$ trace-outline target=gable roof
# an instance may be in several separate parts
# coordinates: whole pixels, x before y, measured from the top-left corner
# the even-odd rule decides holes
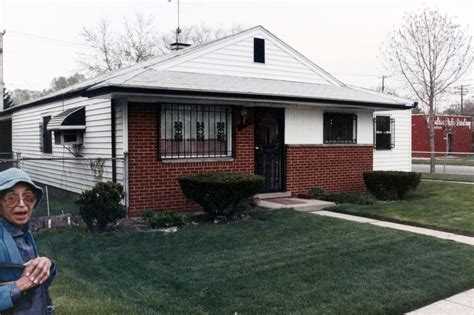
[[[391,98],[381,93],[363,91],[346,86],[341,82],[288,45],[261,26],[257,26],[242,32],[156,58],[121,69],[106,73],[47,95],[41,98],[9,108],[7,112],[19,110],[25,106],[32,106],[70,97],[85,96],[87,97],[110,93],[119,90],[131,93],[138,91],[156,95],[164,92],[219,93],[223,96],[232,94],[236,96],[256,98],[254,97],[290,98],[294,101],[302,100],[317,102],[337,103],[339,101],[357,104],[359,106],[366,102],[368,106],[373,106],[397,108],[408,108],[413,107],[413,101]],[[256,33],[267,36],[282,49],[291,52],[294,57],[325,80],[325,84],[321,84],[240,76],[197,73],[191,72],[173,71],[173,65],[181,64],[186,61],[242,39]]]
[[[370,106],[384,108],[400,108],[412,103],[411,101],[374,92],[369,93],[351,88],[332,85],[244,77],[196,73],[178,72],[152,69],[135,77],[123,78],[119,77],[96,85],[87,91],[86,95],[92,96],[111,93],[126,94],[135,92],[142,95],[213,97],[233,99],[264,100],[271,102],[297,102],[309,104],[334,104],[360,106]]]

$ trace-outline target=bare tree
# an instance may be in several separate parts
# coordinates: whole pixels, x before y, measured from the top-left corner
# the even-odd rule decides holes
[[[125,18],[123,23],[124,29],[123,33],[118,36],[120,42],[118,51],[119,53],[118,59],[124,59],[123,64],[128,65],[148,60],[159,55],[159,51],[157,49],[156,44],[159,39],[153,25],[154,22],[152,17],[146,17],[140,13],[136,13],[134,23],[129,23]]]
[[[114,70],[150,59],[170,52],[170,44],[176,42],[176,35],[175,31],[164,34],[158,32],[154,26],[154,21],[151,16],[147,16],[137,13],[132,22],[124,19],[121,30],[113,31],[107,20],[102,19],[95,29],[84,28],[81,35],[86,44],[90,47],[90,54],[81,54],[79,61],[91,75],[95,75]],[[182,43],[187,43],[192,45],[196,45],[239,32],[241,28],[238,24],[228,28],[224,27],[219,27],[215,29],[209,27],[203,24],[186,27],[183,27],[178,40]]]
[[[450,18],[435,10],[426,8],[421,11],[407,13],[404,18],[404,24],[390,35],[386,49],[384,53],[388,68],[397,74],[402,76],[413,93],[428,108],[428,118],[430,149],[431,153],[430,172],[434,172],[435,166],[434,125],[437,99],[447,92],[447,90],[469,70],[473,62],[473,54],[471,44],[472,37],[467,35],[463,29]]]
[[[116,34],[111,31],[109,22],[105,19],[101,19],[95,30],[91,29],[83,28],[81,35],[86,43],[90,46],[92,53],[82,55],[81,64],[85,67],[87,71],[93,74],[97,74],[121,68],[123,66],[122,61],[119,57],[119,48]]]

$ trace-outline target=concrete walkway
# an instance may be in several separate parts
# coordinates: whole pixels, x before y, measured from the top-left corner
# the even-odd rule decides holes
[[[379,226],[426,235],[442,239],[450,240],[474,246],[474,237],[470,237],[451,233],[416,227],[368,218],[344,214],[328,211],[313,211],[312,214],[331,217]],[[419,309],[413,311],[407,314],[418,315],[474,315],[474,289],[472,289],[434,303]]]
[[[328,211],[313,211],[312,214],[331,217],[348,220],[362,223],[366,223],[379,226],[420,234],[426,235],[442,239],[445,239],[474,246],[474,237],[470,237],[451,233],[424,228],[417,227],[374,219],[351,215]]]
[[[406,314],[415,315],[456,315],[474,315],[474,289],[472,289],[461,293],[445,299],[416,310]]]

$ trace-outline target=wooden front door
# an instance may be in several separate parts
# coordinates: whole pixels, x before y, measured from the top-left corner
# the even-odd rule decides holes
[[[284,183],[284,110],[272,108],[257,108],[255,112],[255,174],[265,177],[265,183],[264,192],[274,192],[285,190]]]

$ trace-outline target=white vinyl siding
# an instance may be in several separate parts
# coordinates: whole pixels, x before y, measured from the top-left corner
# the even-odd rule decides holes
[[[395,126],[394,131],[395,135],[394,139],[395,146],[390,150],[374,150],[374,170],[384,170],[407,171],[411,171],[411,110],[400,110],[398,111],[391,111],[375,112],[373,116],[380,115],[389,116],[395,120]]]
[[[111,158],[111,119],[110,100],[96,99],[75,98],[31,107],[13,113],[12,118],[13,125],[12,129],[13,139],[12,147],[15,153],[21,153],[22,158],[72,158],[73,154],[61,145],[53,144],[53,154],[45,154],[40,151],[40,131],[38,126],[44,116],[54,116],[70,108],[81,106],[86,106],[86,130],[84,136],[84,143],[81,147],[79,153],[85,158]],[[35,181],[67,190],[79,193],[94,186],[97,181],[93,174],[89,160],[30,160],[22,162],[22,168],[30,174]],[[111,160],[107,160],[104,165],[104,172],[102,180],[112,180]],[[120,160],[117,164],[117,179],[121,183],[123,171],[123,164]],[[120,137],[117,143],[117,157],[123,157],[122,152],[118,150],[123,147]],[[121,119],[122,115],[117,112],[117,126],[122,125]]]
[[[314,83],[327,85],[331,83],[325,78],[325,74],[318,69],[304,61],[302,57],[290,49],[285,48],[276,40],[269,36],[265,33],[256,31],[243,38],[239,38],[230,42],[225,42],[218,47],[213,47],[213,49],[199,54],[188,56],[183,56],[179,62],[170,61],[156,67],[158,69],[163,70],[237,76],[268,79],[291,81]],[[254,37],[265,39],[265,63],[258,63],[254,62]]]
[[[123,158],[123,152],[125,152],[124,147],[124,131],[125,127],[124,120],[124,110],[126,110],[126,100],[119,100],[115,102],[116,121],[115,125],[116,131],[115,129],[116,139],[116,148],[115,152],[117,158]],[[116,171],[117,181],[123,184],[124,169],[124,165],[123,160],[118,159],[116,165]]]
[[[324,112],[335,112],[334,110],[328,109],[323,109],[296,107],[285,108],[285,144],[323,144],[323,116]],[[357,111],[338,111],[336,112],[357,114],[357,144],[372,145],[372,112]]]

